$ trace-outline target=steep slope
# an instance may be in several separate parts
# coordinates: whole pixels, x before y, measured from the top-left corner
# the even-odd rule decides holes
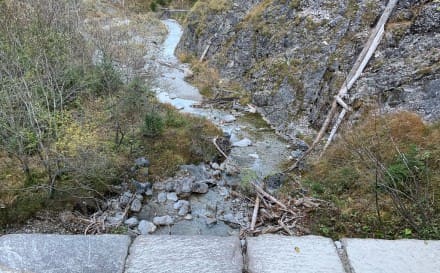
[[[369,32],[385,7],[386,2],[377,0],[348,0],[340,1],[320,0],[316,1],[304,0],[285,1],[281,0],[228,0],[216,1],[198,1],[187,19],[187,27],[179,47],[179,52],[199,56],[210,46],[205,58],[210,64],[218,69],[222,77],[238,85],[248,93],[261,112],[277,130],[289,137],[295,137],[302,133],[299,125],[320,126],[330,106],[333,97],[337,92],[367,39]],[[355,109],[377,107],[377,101],[385,109],[403,108],[419,112],[428,120],[439,119],[440,113],[436,106],[440,104],[439,88],[440,82],[440,3],[436,1],[416,1],[406,0],[399,3],[386,27],[386,33],[380,45],[361,78],[350,92],[352,99],[351,104]]]

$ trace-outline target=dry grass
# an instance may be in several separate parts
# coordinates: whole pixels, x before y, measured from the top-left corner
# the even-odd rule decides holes
[[[326,211],[317,212],[312,222],[315,231],[336,237],[343,236],[363,236],[393,238],[403,237],[440,238],[440,203],[440,129],[438,125],[426,125],[417,114],[405,112],[400,113],[381,116],[370,116],[356,126],[344,129],[345,133],[337,141],[320,161],[316,162],[305,176],[305,181],[315,195],[333,202],[334,206]]]

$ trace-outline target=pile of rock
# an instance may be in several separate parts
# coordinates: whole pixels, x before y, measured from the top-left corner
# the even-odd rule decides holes
[[[248,205],[231,195],[231,187],[235,180],[230,178],[233,167],[225,163],[217,163],[194,165],[184,165],[174,177],[152,183],[147,181],[149,162],[147,158],[137,158],[131,171],[134,177],[130,181],[129,185],[123,185],[122,193],[117,197],[108,201],[105,223],[110,229],[124,225],[131,235],[145,235],[159,232],[159,234],[170,233],[184,235],[195,233],[199,234],[226,235],[232,233],[235,228],[249,226]]]

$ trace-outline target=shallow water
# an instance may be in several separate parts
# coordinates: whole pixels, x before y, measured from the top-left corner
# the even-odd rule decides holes
[[[192,107],[192,105],[198,105],[203,99],[197,88],[185,81],[185,72],[188,68],[187,64],[182,64],[174,54],[175,49],[183,33],[182,28],[177,21],[168,19],[162,21],[166,26],[168,30],[168,35],[161,48],[161,53],[156,61],[160,64],[160,76],[155,85],[155,89],[157,97],[161,102],[170,104],[181,110],[182,112],[194,114],[206,117],[218,126],[226,133],[231,136],[231,143],[246,138],[252,140],[252,145],[247,147],[234,147],[232,150],[228,160],[242,169],[249,169],[259,176],[263,177],[281,171],[280,165],[290,154],[287,144],[284,140],[277,136],[274,131],[260,128],[257,127],[255,122],[248,118],[240,118],[244,114],[239,112],[221,110],[213,108],[202,108]],[[224,117],[232,114],[237,117],[237,120],[231,123],[224,122]]]

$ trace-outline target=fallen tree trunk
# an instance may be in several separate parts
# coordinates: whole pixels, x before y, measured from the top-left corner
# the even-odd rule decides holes
[[[367,64],[377,48],[384,34],[384,27],[398,1],[399,0],[390,0],[387,5],[380,19],[371,33],[369,38],[347,77],[342,87],[335,98],[324,122],[318,134],[309,148],[293,165],[285,171],[291,171],[296,168],[301,161],[311,153],[322,138],[335,114],[337,109],[337,105],[339,104],[344,108],[340,114],[336,123],[328,139],[323,151],[329,146],[347,111],[347,105],[342,100],[347,94],[350,89],[361,75]]]

